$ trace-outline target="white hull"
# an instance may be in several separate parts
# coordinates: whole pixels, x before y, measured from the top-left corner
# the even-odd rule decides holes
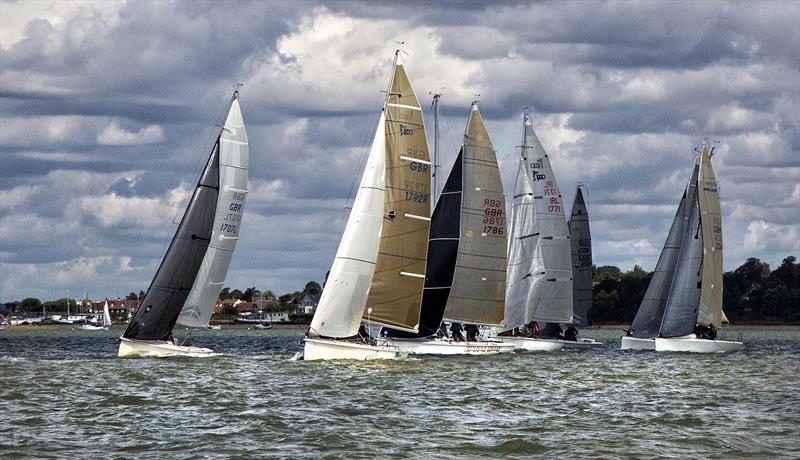
[[[605,343],[593,339],[585,338],[580,338],[575,341],[565,340],[558,340],[558,342],[562,344],[565,349],[597,349],[605,347]]]
[[[120,343],[118,357],[170,357],[175,356],[198,357],[206,357],[214,355],[213,350],[206,348],[190,346],[180,346],[173,343],[164,341],[134,340],[122,337]]]
[[[85,324],[79,327],[81,328],[78,329],[85,330],[105,330],[109,329],[107,327],[88,325]]]
[[[392,346],[375,346],[341,340],[326,339],[306,338],[304,350],[304,360],[308,361],[321,360],[357,360],[362,361],[392,359],[402,359],[407,357],[408,353]]]
[[[419,339],[387,338],[378,338],[379,345],[387,345],[396,347],[411,354],[440,355],[493,355],[501,353],[510,353],[514,351],[516,347],[512,344],[495,341],[465,342],[457,342],[445,339],[435,339],[423,338]]]
[[[662,338],[660,337],[655,339],[655,351],[660,352],[664,351],[681,352],[706,353],[722,353],[740,350],[743,346],[742,342],[716,340],[700,339],[693,334],[687,336],[672,338]]]
[[[623,336],[621,339],[621,350],[655,350],[655,343],[654,339],[642,338],[637,338],[630,336]]]
[[[513,344],[516,350],[527,351],[557,351],[564,348],[563,341],[548,339],[542,339],[526,337],[512,336],[496,336],[491,339],[502,340],[504,343]]]

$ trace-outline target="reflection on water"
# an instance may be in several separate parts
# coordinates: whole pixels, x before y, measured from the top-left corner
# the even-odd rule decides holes
[[[373,457],[382,456],[446,458],[461,457],[583,457],[652,458],[656,456],[705,457],[797,458],[800,454],[800,330],[743,330],[746,350],[730,355],[661,354],[619,351],[619,331],[589,330],[582,335],[606,341],[607,349],[479,357],[415,358],[399,362],[330,363],[291,361],[301,346],[302,331],[276,329],[268,331],[227,330],[194,332],[191,343],[211,347],[224,355],[205,359],[116,359],[116,331],[0,331],[0,457],[132,457],[141,458],[234,456],[245,457]]]

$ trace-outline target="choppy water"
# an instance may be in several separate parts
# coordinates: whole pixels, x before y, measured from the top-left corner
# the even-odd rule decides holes
[[[123,458],[282,457],[371,458],[387,456],[416,458],[493,457],[598,458],[651,458],[659,456],[706,458],[800,458],[800,331],[744,330],[745,351],[728,355],[661,354],[619,351],[618,331],[587,330],[582,335],[607,341],[606,350],[473,357],[421,358],[401,362],[315,363],[289,361],[300,348],[301,330],[244,331],[239,329],[193,333],[193,344],[213,347],[225,355],[203,359],[116,359],[116,331],[4,331],[0,331],[0,457],[65,458]]]

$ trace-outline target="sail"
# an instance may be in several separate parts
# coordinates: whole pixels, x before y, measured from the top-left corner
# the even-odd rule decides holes
[[[104,301],[103,311],[104,315],[103,319],[103,323],[102,323],[104,327],[108,327],[112,325],[111,317],[108,304],[108,300]]]
[[[163,259],[141,303],[123,336],[130,339],[149,340],[166,340],[170,338],[173,327],[193,285],[211,239],[217,202],[219,183],[219,151],[220,143],[218,138],[214,145],[185,212]]]
[[[233,99],[219,139],[219,186],[214,224],[210,242],[191,290],[177,320],[179,324],[192,327],[207,327],[223,285],[238,238],[248,185],[248,167],[249,147],[238,99]]]
[[[503,306],[506,279],[507,243],[505,200],[496,156],[477,105],[473,104],[464,138],[463,157],[463,189],[461,207],[459,244],[453,281],[444,316],[449,319],[461,322],[498,325],[503,321]]]
[[[528,309],[528,300],[535,277],[539,273],[544,274],[540,257],[535,257],[539,233],[535,230],[534,217],[533,192],[526,171],[526,162],[520,158],[512,203],[511,227],[509,232],[507,278],[504,318],[503,322],[506,327],[511,328],[528,323],[532,316]],[[538,262],[538,269],[534,269],[534,259]]]
[[[572,285],[571,248],[562,199],[549,159],[533,129],[531,119],[526,117],[524,128],[523,148],[527,174],[532,186],[535,215],[534,222],[540,248],[545,274],[539,281],[540,287],[534,287],[528,301],[533,309],[531,319],[539,321],[572,322]]]
[[[421,300],[426,269],[427,246],[430,226],[431,165],[421,109],[402,65],[397,63],[385,109],[385,186],[383,219],[377,260],[366,304],[363,311],[363,317],[394,328],[418,331]]]
[[[687,189],[686,212],[683,217],[686,223],[682,237],[678,258],[665,309],[660,331],[661,337],[677,337],[687,335],[693,332],[696,324],[700,294],[701,276],[703,256],[703,247],[702,232],[698,207],[697,182],[699,164],[693,168],[692,178]]]
[[[684,217],[686,212],[688,187],[684,191],[664,245],[644,296],[629,330],[630,335],[639,338],[653,338],[657,336],[661,325],[665,307],[677,262],[686,223]]]
[[[460,218],[462,193],[462,183],[463,147],[452,168],[437,202],[431,220],[430,236],[428,244],[426,274],[421,305],[419,332],[415,333],[388,328],[385,330],[390,337],[427,337],[436,333],[443,318],[453,279],[459,247]]]
[[[310,326],[310,334],[318,336],[343,338],[355,335],[358,329],[375,269],[384,214],[385,122],[385,112],[380,117],[359,188],[339,246],[324,289]]]
[[[723,253],[722,228],[719,193],[707,145],[704,145],[701,155],[700,168],[698,179],[698,197],[703,238],[703,261],[702,280],[699,309],[697,322],[702,325],[712,324],[718,327],[725,321],[722,309],[723,281]]]
[[[587,312],[592,307],[592,249],[588,213],[581,188],[577,186],[569,223],[570,237],[572,252],[573,298],[573,324],[580,326],[588,326]]]

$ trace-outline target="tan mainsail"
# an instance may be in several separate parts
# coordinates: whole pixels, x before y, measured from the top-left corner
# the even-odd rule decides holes
[[[385,126],[385,195],[384,218],[376,267],[363,314],[363,318],[400,329],[417,331],[419,324],[421,299],[423,290],[430,220],[430,190],[431,166],[421,109],[402,65],[397,63],[385,110],[386,117]]]
[[[503,322],[507,256],[506,215],[504,194],[496,156],[477,105],[473,104],[464,139],[463,162],[463,183],[459,246],[452,286],[444,314],[445,318],[461,322],[498,325]]]
[[[723,321],[722,303],[723,285],[723,252],[722,229],[719,194],[714,172],[711,162],[708,146],[704,144],[701,156],[700,172],[698,178],[698,197],[703,238],[702,280],[697,322],[702,325],[712,324],[719,327]]]

